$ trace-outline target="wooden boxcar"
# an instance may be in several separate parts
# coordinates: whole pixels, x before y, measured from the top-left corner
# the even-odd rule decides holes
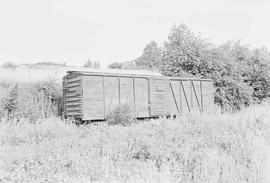
[[[179,115],[193,111],[203,112],[212,110],[214,105],[213,88],[213,80],[205,79],[184,78],[144,75],[120,74],[72,71],[69,71],[63,79],[63,94],[64,116],[84,120],[105,120],[107,115],[114,109],[120,105],[124,104],[129,105],[136,118],[145,118],[166,115]]]

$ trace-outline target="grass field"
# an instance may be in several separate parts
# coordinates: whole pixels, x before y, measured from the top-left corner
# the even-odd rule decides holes
[[[198,115],[192,114],[174,119],[160,119],[148,121],[141,121],[125,127],[117,125],[112,126],[104,123],[81,126],[77,126],[70,122],[55,118],[41,119],[37,122],[22,119],[13,121],[0,120],[0,182],[142,182],[208,182],[233,182],[268,183],[270,179],[270,133],[270,105],[266,104],[258,106],[254,106],[233,114],[229,113],[222,114],[218,113]],[[43,113],[38,109],[47,105],[45,101],[31,100],[34,96],[38,99],[43,99],[38,89],[46,86],[51,92],[53,88],[61,95],[61,81],[67,70],[83,70],[92,71],[86,68],[38,66],[20,66],[14,70],[0,68],[0,101],[6,103],[0,103],[0,111],[11,104],[15,104],[13,98],[8,94],[15,83],[20,83],[17,93],[16,105],[24,109],[26,116],[41,117]],[[97,72],[127,73],[130,71],[106,70],[91,70]],[[145,71],[136,71],[137,74],[158,74]],[[56,81],[48,84],[49,79]],[[44,109],[45,114],[49,112]]]
[[[176,119],[160,119],[135,123],[130,126],[109,126],[103,123],[98,125],[76,126],[68,121],[64,121],[54,118],[43,120],[35,124],[24,121],[18,123],[14,122],[0,121],[0,182],[199,182],[212,183],[223,182],[238,183],[243,182],[258,183],[269,182],[270,164],[269,153],[270,127],[270,105],[264,105],[251,107],[234,114],[211,114],[182,116]]]

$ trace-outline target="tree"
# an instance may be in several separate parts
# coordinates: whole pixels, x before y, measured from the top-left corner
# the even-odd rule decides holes
[[[269,66],[270,60],[269,52],[265,49],[252,51],[246,45],[241,45],[240,41],[231,41],[219,46],[215,46],[209,43],[198,35],[195,35],[188,27],[183,24],[177,26],[174,25],[169,35],[168,40],[164,43],[162,64],[161,71],[164,75],[175,76],[191,75],[197,77],[213,78],[215,89],[215,103],[222,107],[225,110],[237,110],[244,106],[246,106],[256,102],[260,102],[270,96],[270,83]]]
[[[209,77],[212,67],[211,58],[211,54],[209,54],[209,50],[212,46],[204,40],[199,36],[194,34],[189,27],[183,24],[178,26],[174,25],[172,28],[167,40],[164,44],[163,53],[163,58],[162,62],[161,71],[164,75],[174,75],[179,76],[187,73],[191,75],[196,75],[205,77]]]
[[[93,65],[93,68],[96,69],[100,68],[100,65],[99,61],[95,61]]]
[[[88,59],[84,66],[84,67],[88,68],[92,68],[93,66],[92,60]]]
[[[138,67],[140,68],[154,70],[158,70],[160,65],[162,56],[161,51],[161,49],[160,49],[155,41],[153,41],[146,45],[146,46],[143,51],[142,57],[141,55],[136,61],[135,61]]]
[[[270,72],[269,74],[270,66],[270,56],[269,52],[266,48],[262,48],[253,50],[251,54],[252,54],[248,61],[249,70],[245,73],[245,78],[246,76],[245,82],[250,86],[253,88],[253,99],[257,101],[258,102],[260,102],[269,97],[270,97]]]
[[[246,79],[245,74],[249,69],[247,62],[250,56],[250,50],[245,46],[241,46],[240,41],[234,42],[230,41],[226,43],[211,50],[214,65],[211,78],[214,80],[214,85],[216,90],[215,95],[215,103],[219,105],[224,110],[239,110],[243,106],[247,106],[253,103],[252,94],[254,89],[248,85],[245,81]]]

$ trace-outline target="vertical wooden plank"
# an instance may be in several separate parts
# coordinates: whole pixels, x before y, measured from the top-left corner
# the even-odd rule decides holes
[[[135,79],[133,76],[132,80],[133,88],[133,99],[134,103],[133,104],[133,109],[135,115],[136,113],[136,94],[135,90],[136,92],[135,85]]]
[[[213,82],[209,81],[203,81],[202,89],[203,91],[202,90],[203,96],[203,104],[204,110],[205,112],[210,111],[212,111],[214,107],[214,91]]]
[[[192,92],[193,94],[192,89],[192,83],[191,82],[193,81],[189,80],[190,86],[190,95],[191,93],[190,98],[191,96],[190,101],[190,105],[191,111],[193,108],[193,97]]]
[[[136,113],[138,117],[149,117],[148,102],[148,96],[147,79],[145,78],[136,78],[135,76],[135,82],[136,104]]]
[[[151,79],[147,78],[147,82],[148,94],[148,107],[147,105],[148,108],[149,116],[151,116],[151,100],[150,95],[151,97],[150,92],[150,80]]]
[[[203,101],[203,96],[202,85],[202,81],[200,81],[200,89],[201,93],[200,91],[201,96],[200,94],[201,102],[201,109],[203,113],[204,109],[203,104],[204,106]]]
[[[134,103],[133,98],[134,100],[133,91],[133,86],[132,82],[133,84],[133,79],[128,77],[120,77],[120,85],[121,97],[120,101],[121,99],[121,104],[124,104],[129,106],[132,111],[133,109],[133,105]]]
[[[102,76],[86,76],[83,81],[83,85],[84,85],[83,89],[84,113],[84,120],[93,120],[104,119],[104,108],[103,101],[104,103],[103,96],[103,80]]]
[[[120,77],[118,75],[118,93],[119,101],[119,105],[121,105],[121,95],[120,82]]]
[[[83,99],[84,99],[83,95],[84,97],[84,86],[85,86],[83,81],[84,79],[83,75],[82,78],[82,83],[81,81],[82,88],[82,101],[81,99],[82,103],[82,119],[84,115],[84,109],[85,101]]]
[[[169,95],[170,90],[168,90],[169,84],[168,86],[168,81],[167,81],[163,79],[151,79],[150,88],[151,86],[151,94],[150,92],[151,98],[151,115],[154,116],[166,115],[170,110],[169,105],[169,98],[168,93]]]
[[[106,76],[105,79],[105,102],[106,110],[105,108],[106,115],[108,114],[114,109],[119,106],[118,85],[118,78],[114,76]]]
[[[177,82],[179,83],[179,96],[180,104],[181,116],[183,114],[183,110],[182,97],[181,85],[181,81]]]
[[[105,102],[106,104],[105,90],[105,76],[103,76],[103,82],[102,80],[103,84],[103,107],[104,119],[106,119],[106,109]]]

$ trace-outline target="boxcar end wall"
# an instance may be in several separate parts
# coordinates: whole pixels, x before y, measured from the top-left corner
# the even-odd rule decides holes
[[[114,109],[123,104],[128,105],[137,118],[143,118],[167,115],[179,115],[193,111],[201,112],[210,111],[214,108],[213,84],[212,80],[204,79],[180,78],[175,78],[159,76],[149,76],[137,75],[117,74],[72,71],[63,78],[63,94],[64,116],[68,118],[70,117],[83,120],[105,120],[107,115]]]

